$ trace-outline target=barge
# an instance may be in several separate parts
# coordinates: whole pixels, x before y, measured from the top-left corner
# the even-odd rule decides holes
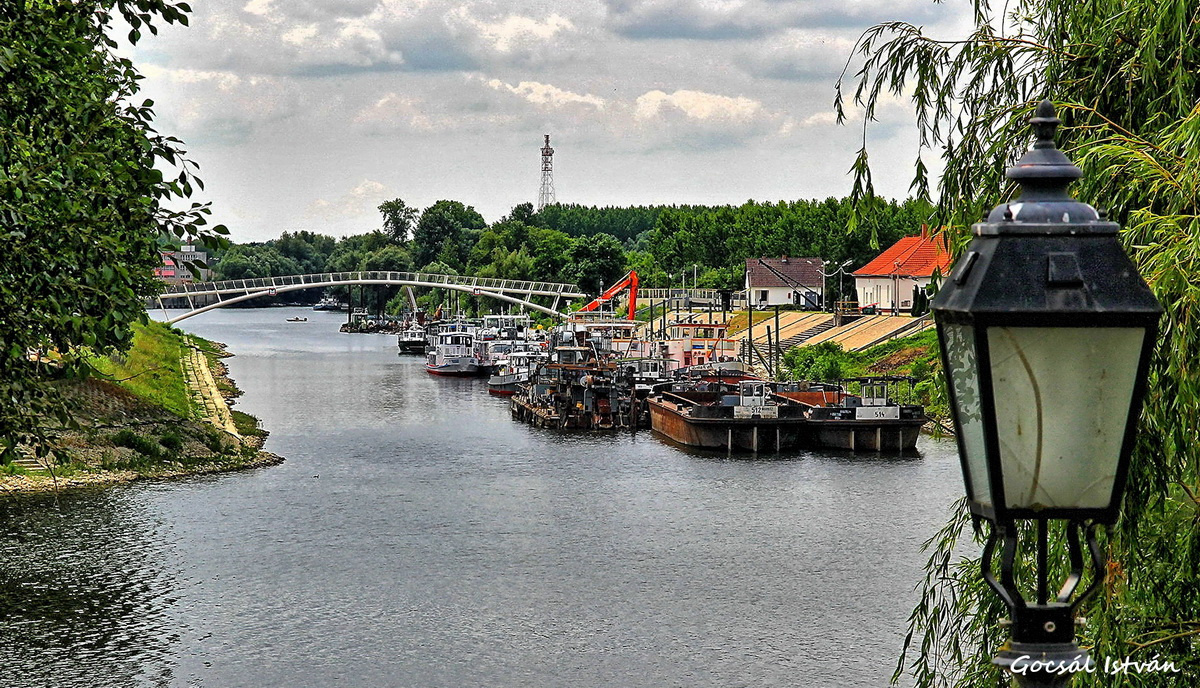
[[[838,391],[781,392],[782,396],[813,404],[806,416],[808,423],[807,444],[811,446],[859,451],[902,451],[914,449],[921,429],[927,420],[922,406],[896,403],[890,393],[898,383],[906,382],[910,385],[914,382],[912,378],[896,376],[841,379]],[[852,383],[858,383],[861,393],[854,395],[840,391]],[[799,394],[808,395],[808,400],[797,398]]]
[[[737,394],[727,394],[725,386],[718,385],[716,390],[700,389],[708,385],[699,385],[692,389],[664,392],[648,400],[651,430],[676,442],[692,447],[733,451],[779,451],[796,446],[800,440],[806,420],[803,414],[808,407],[770,393],[768,382],[760,380],[743,380],[738,383]]]
[[[655,432],[681,444],[699,448],[733,451],[778,451],[796,447],[844,449],[854,451],[901,451],[914,449],[920,429],[926,420],[922,406],[896,404],[889,393],[891,384],[912,379],[895,377],[846,378],[836,385],[817,383],[775,383],[759,380],[741,380],[737,382],[737,394],[730,394],[730,384],[703,382],[660,394],[648,400],[651,427]],[[847,383],[858,383],[861,394],[845,392]]]

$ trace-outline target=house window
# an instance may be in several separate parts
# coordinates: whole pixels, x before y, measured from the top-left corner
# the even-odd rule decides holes
[[[768,301],[768,290],[758,290],[758,302],[763,303]]]

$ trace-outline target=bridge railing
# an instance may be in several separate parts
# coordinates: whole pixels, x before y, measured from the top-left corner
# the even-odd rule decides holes
[[[357,271],[352,272],[325,273],[176,284],[169,286],[160,294],[159,298],[178,298],[190,296],[236,293],[247,293],[281,287],[307,284],[328,285],[368,281],[400,283],[409,282],[432,286],[442,284],[447,285],[475,287],[489,291],[524,294],[575,297],[584,295],[579,287],[573,284],[500,279],[468,276],[388,271]]]
[[[715,289],[682,289],[650,288],[638,290],[638,300],[653,301],[673,300],[686,298],[707,303],[720,303],[720,291]],[[734,291],[731,295],[731,307],[736,308],[745,308],[746,291]]]

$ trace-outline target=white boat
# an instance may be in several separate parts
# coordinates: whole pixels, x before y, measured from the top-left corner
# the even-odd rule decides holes
[[[331,296],[326,296],[313,306],[313,311],[342,311],[347,309],[346,304]]]
[[[397,342],[400,353],[415,353],[413,354],[425,353],[427,346],[427,333],[425,328],[414,321],[397,336]]]
[[[534,370],[548,359],[548,355],[540,351],[518,351],[510,354],[500,368],[498,373],[490,377],[488,383],[488,393],[499,396],[511,396],[518,390],[519,386],[528,382]]]
[[[436,335],[431,338],[432,342],[427,354],[426,370],[433,374],[451,376],[474,376],[480,373],[479,361],[473,349],[474,336],[473,328],[465,323],[455,322],[442,325]]]

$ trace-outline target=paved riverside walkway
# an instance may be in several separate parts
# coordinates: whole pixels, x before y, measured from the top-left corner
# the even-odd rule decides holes
[[[222,396],[213,376],[204,353],[187,337],[182,358],[183,371],[192,399],[204,420],[233,435],[239,435],[228,405]]]

